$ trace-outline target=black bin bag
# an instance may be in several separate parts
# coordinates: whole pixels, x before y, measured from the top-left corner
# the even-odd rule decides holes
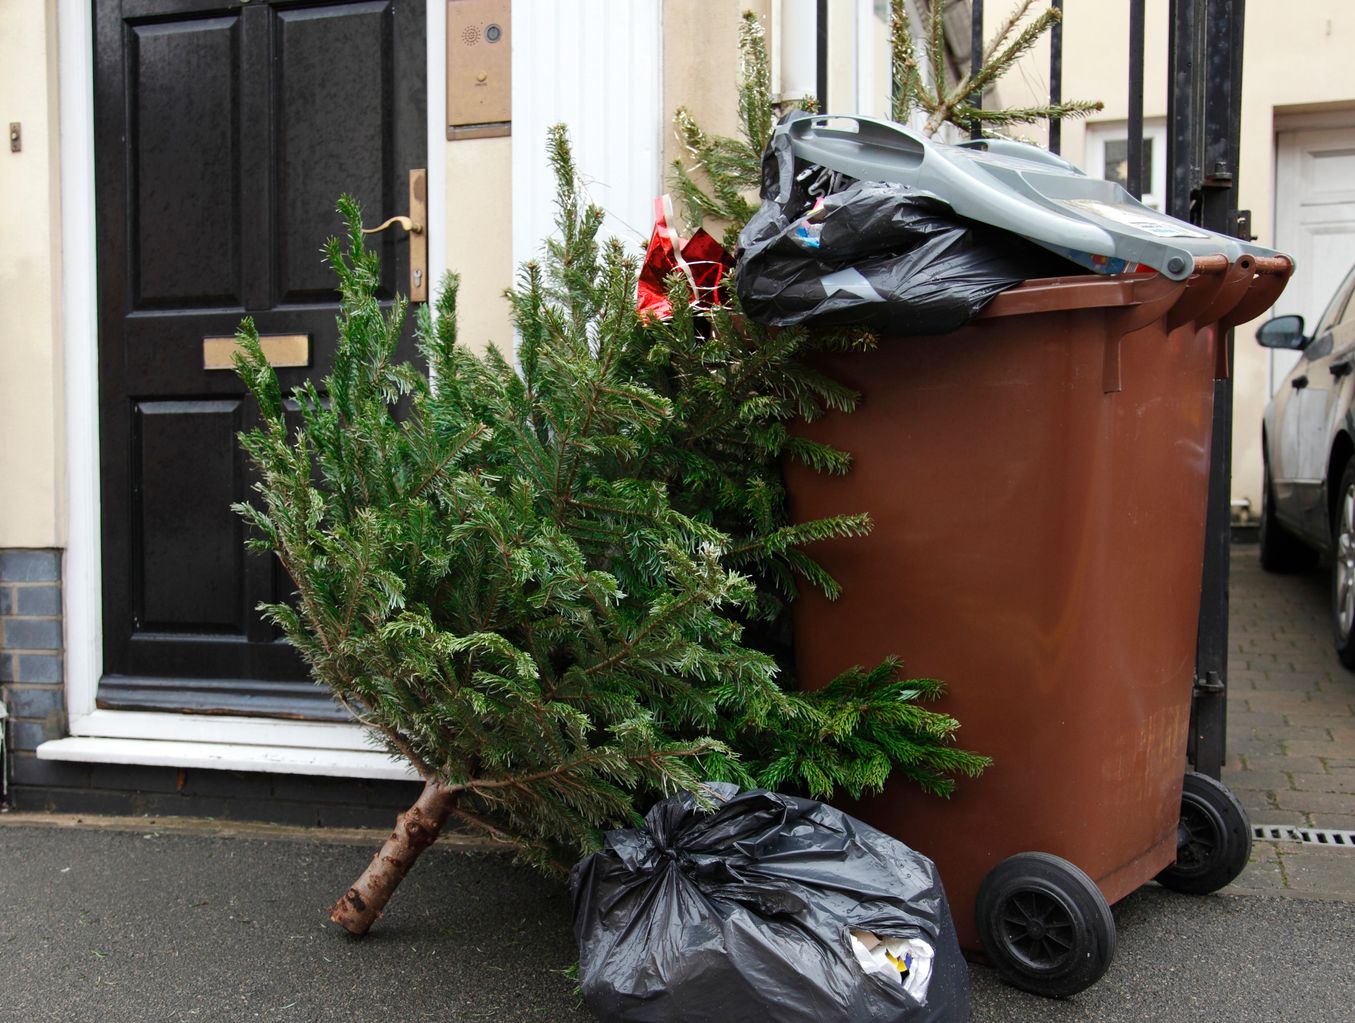
[[[969,1020],[969,981],[941,884],[931,861],[883,833],[821,802],[756,789],[739,794],[737,786],[713,783],[708,787],[719,806],[711,813],[688,794],[664,800],[649,810],[644,829],[607,832],[603,849],[576,864],[571,880],[581,985],[589,1009],[605,1023],[913,1023]]]
[[[1013,233],[959,217],[937,196],[896,183],[863,181],[796,158],[789,134],[775,133],[762,160],[761,206],[741,232],[735,282],[743,311],[757,323],[784,326],[811,322],[817,326],[860,325],[894,335],[943,334],[961,328],[995,295],[1030,278],[1086,273],[1079,267]],[[810,116],[799,110],[788,118]]]

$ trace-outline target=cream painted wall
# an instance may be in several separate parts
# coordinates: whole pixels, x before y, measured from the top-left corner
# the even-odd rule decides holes
[[[733,136],[738,134],[737,95],[739,72],[737,40],[742,11],[751,10],[758,14],[770,37],[771,0],[748,0],[742,3],[725,0],[665,0],[663,7],[663,111],[669,119],[679,106],[685,106],[704,129],[710,133]],[[686,155],[670,123],[664,130],[664,171],[676,160]]]
[[[57,112],[55,5],[27,0],[0,4],[0,124],[22,123],[22,152],[0,149],[0,307],[5,312],[0,321],[0,548],[61,546],[64,542],[64,452],[59,297],[59,247],[60,243]]]
[[[512,246],[512,137],[449,141],[445,149],[446,185],[445,251],[448,269],[461,277],[458,298],[458,337],[461,344],[471,351],[482,351],[492,343],[505,353],[513,350],[513,334],[505,292],[513,283]],[[430,90],[443,87],[442,83],[430,83]]]
[[[677,108],[684,106],[707,133],[739,137],[737,94],[739,78],[738,34],[743,10],[751,10],[759,16],[767,32],[769,49],[774,54],[771,26],[772,0],[663,0],[663,66],[662,85],[664,126],[663,161],[665,190],[670,167],[679,159],[686,160],[688,156],[670,121]]]
[[[1254,232],[1263,246],[1274,243],[1275,118],[1278,114],[1313,109],[1349,109],[1355,125],[1355,78],[1349,65],[1355,49],[1355,7],[1346,0],[1306,0],[1301,4],[1250,3],[1246,10],[1239,208],[1252,210]],[[1104,101],[1107,110],[1092,117],[1091,123],[1125,122],[1127,115],[1127,56],[1128,0],[1065,0],[1063,96]],[[1237,328],[1234,412],[1233,499],[1249,499],[1253,516],[1259,511],[1261,480],[1260,426],[1268,395],[1268,359],[1253,339],[1258,322]],[[1147,4],[1145,31],[1145,118],[1166,116],[1167,4]],[[1049,54],[1044,42],[1005,80],[1000,99],[1008,105],[1047,98]],[[1063,125],[1063,156],[1080,165],[1086,159],[1086,131],[1083,123],[1073,122]],[[985,25],[991,33],[1009,8],[996,2],[986,7]],[[1042,125],[1026,133],[1042,143],[1046,137]]]

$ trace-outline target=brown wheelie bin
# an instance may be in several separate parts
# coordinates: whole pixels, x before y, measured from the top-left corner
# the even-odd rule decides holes
[[[946,336],[884,338],[873,353],[832,355],[825,368],[863,394],[860,410],[802,427],[804,434],[852,452],[854,465],[843,478],[787,469],[793,514],[800,519],[867,510],[876,524],[869,538],[816,545],[815,555],[844,588],[834,603],[808,589],[796,606],[796,653],[804,685],[822,685],[846,668],[899,654],[909,676],[943,678],[950,688],[940,707],[960,719],[962,745],[993,757],[993,766],[943,801],[900,782],[850,810],[936,860],[964,947],[984,952],[1010,982],[1042,994],[1070,994],[1096,981],[1114,956],[1115,930],[1108,906],[1155,877],[1183,890],[1208,891],[1224,885],[1244,866],[1251,841],[1244,813],[1226,788],[1191,774],[1183,791],[1201,581],[1214,379],[1226,371],[1225,331],[1273,303],[1293,267],[1286,258],[1198,257],[1194,274],[1179,282],[1154,273],[1033,280],[998,296],[967,326]]]

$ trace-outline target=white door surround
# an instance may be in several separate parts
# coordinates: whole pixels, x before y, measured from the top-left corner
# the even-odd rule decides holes
[[[66,550],[63,569],[66,699],[69,737],[44,743],[37,750],[40,759],[206,768],[387,779],[415,778],[412,768],[375,749],[365,731],[356,725],[286,721],[275,719],[101,710],[95,706],[96,685],[102,672],[100,502],[98,415],[98,347],[94,158],[92,13],[88,0],[57,0],[62,264],[61,269],[67,488]],[[429,221],[446,223],[444,96],[439,86],[445,75],[445,5],[439,0],[427,1],[428,111]],[[430,271],[439,275],[446,262],[445,241],[430,231]]]

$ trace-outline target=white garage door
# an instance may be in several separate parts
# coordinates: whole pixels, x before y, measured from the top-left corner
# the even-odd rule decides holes
[[[1295,254],[1299,270],[1275,306],[1275,315],[1297,313],[1304,316],[1308,330],[1314,329],[1324,307],[1355,260],[1355,114],[1350,114],[1347,126],[1286,131],[1277,133],[1276,216],[1276,248]],[[1297,352],[1270,351],[1270,388],[1272,395],[1298,358]]]

